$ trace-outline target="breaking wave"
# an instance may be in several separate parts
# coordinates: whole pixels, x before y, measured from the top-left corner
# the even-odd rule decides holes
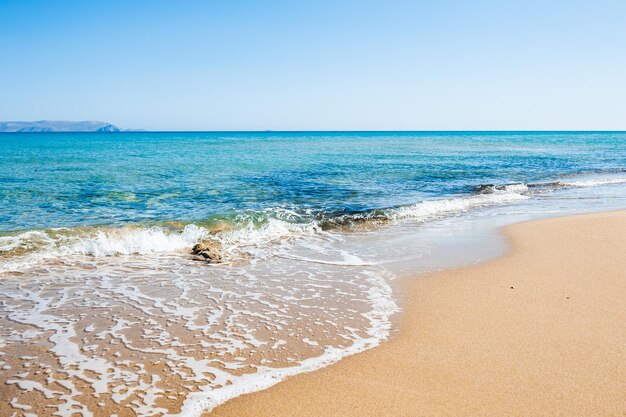
[[[389,214],[392,219],[417,219],[425,221],[435,218],[439,218],[446,215],[461,213],[473,209],[477,208],[509,203],[514,201],[527,199],[528,197],[519,193],[506,191],[497,193],[474,195],[465,197],[435,200],[428,200],[409,206],[401,207],[391,210]]]
[[[566,182],[562,182],[563,186],[568,187],[575,187],[582,188],[614,184],[619,184],[626,183],[626,178],[602,178],[604,179],[586,180],[572,181]]]
[[[626,183],[626,177],[608,177],[579,180],[564,180],[539,183],[485,184],[474,187],[472,194],[423,201],[410,205],[358,212],[344,212],[300,213],[282,208],[269,209],[258,213],[240,213],[230,218],[221,219],[217,228],[214,222],[184,224],[169,222],[159,225],[146,226],[138,225],[119,227],[64,228],[60,229],[32,230],[0,237],[0,272],[19,271],[47,259],[63,258],[78,255],[96,257],[103,257],[123,255],[146,255],[162,253],[187,253],[194,244],[209,239],[220,243],[226,256],[236,257],[239,253],[253,251],[270,247],[274,244],[308,236],[331,232],[335,230],[350,230],[375,227],[394,221],[410,221],[427,222],[485,207],[512,203],[529,198],[532,194],[549,192],[565,188],[577,188]]]

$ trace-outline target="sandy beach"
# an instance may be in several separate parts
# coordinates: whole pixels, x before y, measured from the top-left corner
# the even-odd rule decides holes
[[[513,225],[504,230],[512,248],[508,255],[485,264],[420,276],[400,283],[403,294],[400,332],[380,347],[346,359],[317,372],[295,376],[267,390],[237,398],[214,410],[210,416],[620,416],[626,416],[626,211],[543,220]]]

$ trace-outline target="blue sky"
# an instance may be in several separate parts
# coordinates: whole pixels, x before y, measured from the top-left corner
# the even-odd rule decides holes
[[[621,1],[324,1],[52,1],[0,0],[0,120],[105,120],[123,127],[157,130],[365,130],[626,129],[626,2]]]

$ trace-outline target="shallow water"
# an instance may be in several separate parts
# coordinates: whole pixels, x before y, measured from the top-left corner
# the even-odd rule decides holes
[[[626,207],[626,134],[620,133],[211,133],[32,134],[0,135],[0,378],[6,403],[0,404],[0,415],[94,415],[195,416],[230,397],[269,386],[288,375],[318,368],[348,355],[377,345],[391,334],[391,319],[398,309],[390,282],[396,277],[484,260],[506,250],[495,228],[511,222],[558,215]],[[193,260],[189,249],[203,238],[221,243],[224,263],[210,264]]]

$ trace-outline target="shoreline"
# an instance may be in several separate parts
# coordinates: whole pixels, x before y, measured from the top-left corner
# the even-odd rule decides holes
[[[481,264],[424,274],[399,282],[402,310],[399,332],[381,346],[347,358],[315,372],[296,375],[268,389],[236,398],[204,414],[214,416],[269,416],[318,415],[322,416],[405,415],[602,415],[613,416],[626,414],[626,302],[626,279],[622,271],[626,270],[626,210],[545,219],[515,224],[503,228],[510,250],[507,254]]]

